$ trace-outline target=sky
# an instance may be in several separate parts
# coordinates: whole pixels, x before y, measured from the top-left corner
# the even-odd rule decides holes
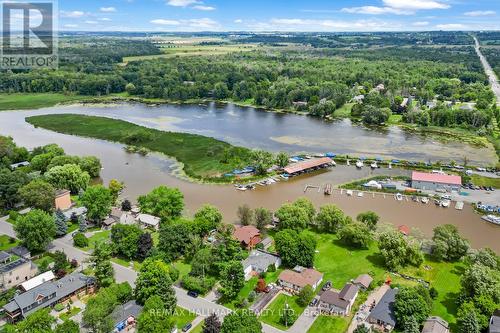
[[[315,31],[319,32],[358,31],[484,30],[500,30],[500,0],[329,0],[310,0],[306,1],[292,0],[250,0],[246,1],[228,0],[58,0],[60,30],[96,31],[257,31]]]

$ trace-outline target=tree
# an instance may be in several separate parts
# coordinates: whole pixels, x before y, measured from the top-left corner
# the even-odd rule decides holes
[[[286,167],[289,163],[289,158],[288,154],[284,152],[281,152],[277,154],[276,159],[276,164],[281,168],[282,168]]]
[[[82,233],[86,231],[87,229],[87,222],[83,216],[79,216],[78,219],[79,231]]]
[[[264,175],[266,174],[268,169],[273,165],[274,161],[274,156],[270,153],[266,151],[258,150],[256,150],[252,152],[252,162],[255,167],[255,173],[258,175]]]
[[[205,319],[202,329],[202,333],[219,333],[221,330],[221,326],[222,326],[219,319],[215,313],[214,313]]]
[[[417,244],[411,246],[399,232],[393,230],[393,231],[386,232],[380,235],[379,242],[379,246],[386,265],[390,270],[395,271],[409,264],[416,266],[419,266],[423,261],[423,256]]]
[[[220,211],[215,207],[211,205],[206,204],[197,211],[194,216],[194,226],[196,234],[197,234],[203,237],[209,234],[209,232],[215,229],[222,223],[223,217]]]
[[[453,261],[459,260],[461,258],[466,254],[469,249],[469,245],[468,241],[461,237],[456,226],[448,224],[444,225],[441,225],[434,228],[434,233],[433,240],[435,244],[433,251],[433,255],[440,260]]]
[[[169,312],[166,311],[165,305],[162,299],[159,295],[154,295],[147,299],[143,309],[137,320],[137,325],[138,333],[148,333],[152,332],[165,333],[171,333],[173,327],[175,323],[169,315]]]
[[[28,177],[23,171],[17,170],[12,172],[7,169],[0,168],[0,207],[2,206],[9,209],[15,206],[19,199],[19,195],[18,191],[29,181]]]
[[[130,211],[132,208],[131,202],[127,199],[126,199],[122,202],[121,207],[123,211]]]
[[[368,212],[360,213],[355,219],[359,222],[366,224],[366,225],[370,230],[375,231],[380,218],[375,212],[371,211],[366,211]]]
[[[462,304],[459,309],[457,315],[457,324],[459,333],[480,333],[481,331],[480,325],[479,323],[477,311],[474,306],[471,302],[467,302]]]
[[[147,232],[145,232],[140,235],[137,246],[137,251],[136,255],[139,260],[145,260],[149,254],[153,247],[153,240],[151,234]]]
[[[129,259],[136,257],[138,249],[139,240],[143,232],[137,225],[132,225],[114,224],[111,230],[111,240],[114,246],[115,252]]]
[[[79,333],[80,331],[79,325],[75,322],[71,320],[66,320],[56,326],[54,333]]]
[[[103,219],[109,215],[111,211],[112,201],[112,196],[110,190],[101,185],[96,185],[88,188],[82,196],[81,198],[81,202],[87,209],[87,218],[99,224]]]
[[[81,190],[85,190],[90,182],[90,177],[88,173],[84,171],[83,172],[78,165],[69,164],[61,166],[57,166],[53,168],[46,172],[45,177],[49,183],[51,183],[55,187],[61,189],[67,189],[71,191],[71,193],[76,194]]]
[[[61,210],[57,210],[54,215],[54,219],[56,227],[56,235],[57,237],[61,237],[67,234],[68,226],[66,219],[64,215]]]
[[[220,291],[223,296],[227,299],[234,299],[237,295],[239,291],[243,288],[245,281],[244,276],[243,265],[238,261],[231,261],[226,264],[222,270],[220,276],[220,284],[221,286]]]
[[[50,309],[48,308],[37,310],[37,311],[27,316],[23,321],[19,322],[16,326],[17,332],[30,333],[47,333],[52,332],[51,326],[57,321],[54,317],[50,315]]]
[[[45,250],[49,243],[52,241],[56,234],[56,228],[53,217],[44,211],[35,209],[25,215],[18,218],[14,228],[17,236],[30,251],[41,251]]]
[[[139,196],[138,201],[142,212],[154,215],[163,219],[175,219],[181,216],[184,206],[184,195],[177,189],[160,186],[144,196]]]
[[[311,302],[315,295],[314,291],[310,285],[307,285],[303,288],[302,288],[298,295],[298,297],[297,302],[300,306],[305,307]]]
[[[282,259],[283,265],[287,267],[293,267],[297,265],[308,267],[312,267],[313,263],[316,245],[316,241],[314,237],[311,233],[305,231],[300,233],[300,234],[293,230],[288,229],[278,232],[275,236],[275,243],[276,249]]]
[[[62,166],[68,164],[70,164],[79,165],[80,161],[80,157],[76,156],[64,155],[59,155],[52,158],[49,164],[46,168],[48,170],[56,166]]]
[[[43,210],[47,212],[51,211],[54,205],[55,195],[55,188],[49,183],[41,179],[36,179],[25,185],[19,189],[19,194],[20,198],[25,204],[27,206]]]
[[[412,318],[419,324],[423,322],[430,314],[431,308],[424,298],[419,292],[416,288],[406,287],[402,287],[396,295],[394,306],[394,310],[397,324],[401,326]]]
[[[191,231],[187,224],[180,221],[173,224],[162,224],[160,228],[158,249],[163,253],[168,261],[173,261],[184,255],[188,247]]]
[[[97,285],[101,287],[106,287],[110,285],[114,282],[114,270],[110,261],[112,252],[110,247],[108,243],[102,242],[95,242],[94,249],[89,260],[92,268],[94,269],[94,274],[96,278]]]
[[[478,264],[489,267],[493,269],[500,268],[500,257],[496,255],[494,251],[488,248],[486,248],[470,253],[467,257],[467,261],[469,265]]]
[[[369,329],[363,324],[358,326],[357,326],[353,333],[370,333]]]
[[[93,332],[100,333],[105,333],[113,331],[114,322],[111,317],[111,314],[115,307],[122,302],[118,298],[115,285],[110,286],[102,289],[93,297],[89,299],[86,307],[83,313],[82,320],[85,326],[89,327]]]
[[[245,226],[253,224],[253,212],[250,207],[246,204],[245,204],[238,207],[237,215],[241,225]]]
[[[115,203],[120,193],[123,189],[124,187],[123,183],[115,179],[111,179],[109,183],[108,188],[109,189],[113,199],[112,200],[113,203]]]
[[[135,296],[138,303],[145,304],[146,300],[152,296],[159,295],[163,301],[166,313],[171,314],[174,312],[176,304],[176,298],[174,289],[172,287],[172,281],[170,275],[170,269],[168,265],[160,260],[151,258],[145,260],[140,270],[136,281]]]
[[[357,222],[355,223],[350,223],[343,227],[340,231],[339,236],[342,241],[350,246],[358,248],[368,248],[370,244],[373,239],[370,229],[364,224]]]
[[[97,157],[93,156],[86,156],[81,158],[79,163],[78,164],[83,171],[87,172],[90,176],[91,178],[95,178],[99,177],[102,166],[100,161]]]
[[[66,270],[69,264],[66,254],[64,252],[57,250],[59,251],[55,251],[54,256],[53,254],[54,262],[53,271],[57,272]]]
[[[289,307],[288,303],[287,302],[281,312],[280,321],[283,325],[288,328],[289,327],[297,320],[298,316],[293,309]]]
[[[270,225],[273,221],[273,215],[271,211],[265,208],[256,208],[254,211],[254,215],[256,227],[261,231],[263,231],[267,225]]]
[[[467,268],[461,279],[462,295],[471,299],[484,295],[488,296],[497,303],[500,302],[500,276],[497,271],[480,264],[475,264]]]
[[[37,155],[32,158],[31,163],[30,165],[32,169],[36,171],[40,171],[41,173],[45,173],[51,161],[55,156],[54,154],[50,153],[46,153],[38,155]]]
[[[89,242],[88,238],[86,237],[84,233],[80,232],[79,232],[73,236],[73,242],[74,246],[78,247],[83,248],[88,246]]]
[[[309,216],[307,211],[303,208],[293,204],[285,203],[287,204],[282,205],[275,214],[279,221],[279,230],[292,229],[298,231],[304,230],[310,222]]]
[[[310,223],[313,221],[316,214],[316,211],[313,204],[310,199],[309,199],[305,197],[298,198],[293,204],[296,206],[301,208],[305,210],[307,214],[309,220],[308,223]]]
[[[316,217],[317,226],[320,231],[334,234],[338,232],[347,221],[346,217],[343,212],[336,206],[332,204],[328,204],[321,207],[319,212]]]
[[[262,325],[257,318],[256,315],[248,311],[237,310],[231,313],[225,317],[221,329],[220,333],[258,333],[262,332]]]
[[[199,249],[193,257],[191,263],[191,270],[190,274],[196,276],[215,275],[219,272],[214,271],[214,264],[215,258],[211,248],[206,247]]]
[[[402,324],[404,333],[420,333],[420,327],[419,329],[420,324],[418,323],[414,317],[410,317]]]
[[[132,83],[127,83],[125,87],[125,91],[130,94],[134,94],[136,90],[136,86]]]

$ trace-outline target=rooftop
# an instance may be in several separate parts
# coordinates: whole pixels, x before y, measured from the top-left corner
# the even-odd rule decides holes
[[[48,281],[51,281],[55,279],[55,277],[54,273],[50,270],[37,276],[27,281],[26,281],[21,284],[22,288],[26,291],[28,291]]]
[[[424,323],[423,330],[422,328],[422,333],[449,333],[448,327],[449,327],[448,323],[446,321],[439,317],[435,316],[436,317],[431,317],[427,319]]]
[[[399,290],[397,289],[388,289],[379,302],[372,311],[369,316],[369,318],[380,321],[395,328],[396,322],[393,306],[394,308],[395,298]]]
[[[6,261],[6,260],[10,259],[11,255],[8,253],[4,251],[0,251],[0,262]]]
[[[349,302],[353,300],[356,296],[359,290],[359,289],[356,285],[348,283],[344,287],[340,292],[339,294],[339,298]]]
[[[115,308],[116,309],[112,312],[111,316],[115,325],[125,321],[126,320],[131,317],[137,318],[142,310],[144,308],[135,302],[135,300],[132,300]]]
[[[364,288],[368,288],[372,282],[373,280],[373,279],[370,275],[366,274],[363,274],[359,276],[353,281],[354,284],[358,284],[363,286]]]
[[[338,292],[333,290],[327,290],[322,293],[320,297],[320,301],[338,307],[338,308],[347,309],[349,302],[343,299],[341,299]]]
[[[142,213],[137,216],[137,220],[142,223],[145,224],[152,226],[157,226],[160,222],[160,218],[157,217],[152,215],[146,214],[142,214]]]
[[[27,264],[31,265],[31,262],[30,262],[23,258],[19,258],[19,259],[9,262],[0,266],[0,273],[3,274],[11,271],[19,267]]]
[[[279,280],[287,282],[300,287],[304,287],[308,285],[312,286],[318,283],[323,277],[322,273],[310,268],[307,268],[300,273],[290,270],[285,270],[279,274]]]
[[[455,175],[451,175],[432,173],[428,173],[413,171],[412,174],[412,181],[418,181],[438,183],[445,184],[449,184],[461,186],[462,182],[462,180],[460,176]]]
[[[10,253],[18,256],[23,257],[29,255],[30,255],[30,251],[25,247],[21,246],[17,246],[10,249],[9,250]]]
[[[235,229],[233,235],[237,240],[246,244],[249,244],[252,238],[260,235],[260,232],[256,227],[252,226],[243,226],[239,227],[235,227]]]
[[[289,174],[293,174],[302,171],[321,166],[327,164],[332,164],[332,160],[328,157],[324,157],[322,158],[311,159],[291,164],[284,168],[284,171]]]
[[[70,193],[70,191],[65,189],[60,189],[56,190],[55,194],[56,198],[59,197],[66,195],[69,195]]]
[[[244,269],[249,266],[252,266],[252,270],[259,272],[267,271],[267,268],[272,264],[276,264],[280,260],[279,256],[274,255],[270,253],[258,250],[255,250],[250,253],[249,257],[242,261]]]

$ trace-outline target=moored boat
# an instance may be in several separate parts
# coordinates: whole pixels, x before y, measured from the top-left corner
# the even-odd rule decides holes
[[[363,168],[364,164],[361,160],[358,160],[356,163],[356,167],[360,169]]]
[[[499,216],[491,215],[484,215],[486,216],[482,216],[482,219],[488,222],[493,224],[498,225],[500,226],[500,218]]]
[[[423,197],[422,199],[421,197],[421,202],[424,204],[428,204],[429,202],[429,198],[425,197]]]
[[[378,167],[378,166],[377,162],[373,161],[375,162],[371,163],[371,168],[373,169],[377,169]]]
[[[401,193],[397,193],[396,196],[395,195],[397,201],[402,201],[403,199],[403,195]]]

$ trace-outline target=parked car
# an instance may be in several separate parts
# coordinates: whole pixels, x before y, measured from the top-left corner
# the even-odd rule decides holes
[[[198,293],[194,291],[188,291],[188,296],[190,296],[194,298],[197,298],[198,297]]]
[[[182,329],[183,332],[185,332],[189,331],[192,327],[192,323],[189,323],[185,325]]]
[[[331,281],[327,281],[323,287],[322,288],[323,292],[324,291],[331,289],[331,285],[332,285]]]
[[[309,305],[312,306],[316,306],[318,304],[319,300],[316,298],[314,298],[310,303]]]

